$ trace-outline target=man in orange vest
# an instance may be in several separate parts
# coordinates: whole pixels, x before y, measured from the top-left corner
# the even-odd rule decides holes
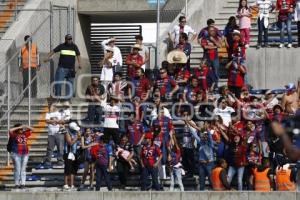
[[[20,71],[23,73],[23,90],[27,87],[30,82],[29,79],[29,69],[30,67],[31,75],[31,80],[33,80],[36,75],[36,71],[39,70],[39,56],[37,46],[36,44],[31,42],[32,38],[28,35],[27,34],[24,38],[25,43],[26,42],[25,46],[23,46],[19,54],[19,58],[18,61]],[[36,80],[32,82],[31,87],[31,97],[36,97],[37,93],[37,82]],[[30,64],[29,62],[29,44],[31,44],[31,55]],[[28,97],[28,88],[24,94],[25,97]]]
[[[277,167],[276,172],[276,182],[277,190],[280,191],[296,191],[296,188],[295,183],[292,182],[290,178],[291,174],[291,169],[289,168],[289,164],[285,164],[287,165]]]
[[[272,181],[271,176],[271,171],[268,164],[266,163],[265,165],[261,165],[256,168],[253,170],[254,180],[254,187],[255,191],[257,191],[266,192],[271,191],[272,187],[271,186]]]
[[[232,190],[231,189],[229,182],[228,184],[227,176],[226,167],[227,169],[227,164],[226,160],[222,159],[219,159],[217,162],[217,166],[212,170],[211,177],[212,184],[213,190],[218,191]]]

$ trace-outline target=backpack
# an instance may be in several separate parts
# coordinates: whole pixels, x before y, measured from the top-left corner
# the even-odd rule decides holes
[[[7,144],[7,150],[10,154],[12,152],[13,144],[13,138],[11,137],[10,136]]]

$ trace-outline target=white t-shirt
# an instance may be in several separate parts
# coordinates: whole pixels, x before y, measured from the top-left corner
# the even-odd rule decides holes
[[[231,118],[231,113],[235,112],[235,111],[232,107],[228,107],[228,105],[225,109],[217,108],[214,109],[214,114],[216,115],[220,115],[223,121],[223,124],[228,127],[230,122],[232,121]]]
[[[61,118],[61,114],[58,111],[54,112],[46,113],[46,118],[44,119],[49,120],[55,120],[53,119],[60,120]],[[49,124],[47,125],[48,129],[48,134],[50,135],[54,135],[58,133],[60,125],[59,127],[59,124],[53,125],[54,124]]]
[[[120,49],[116,46],[114,46],[113,49],[114,51],[112,60],[111,58],[110,61],[111,62],[113,66],[120,65],[118,66],[122,66],[123,62],[123,61]],[[106,44],[112,39],[109,39],[102,41],[101,45],[102,45],[103,50],[105,51],[109,48],[111,48]]]
[[[143,58],[143,60],[144,62],[147,54],[149,55],[149,50],[146,46],[142,45],[142,49],[143,50],[139,51],[139,53]],[[143,68],[145,70],[147,63],[145,63],[145,64],[140,67]]]
[[[174,33],[175,39],[175,46],[179,43],[180,29],[179,25],[175,25],[171,31],[169,32],[172,36]],[[186,25],[185,25],[183,29],[183,32],[187,34],[189,37],[189,34],[196,34],[196,33],[190,26]]]
[[[113,81],[113,68],[106,65],[103,65],[103,68],[102,68],[100,80],[103,81],[109,81],[109,82]]]
[[[115,106],[111,106],[111,105],[104,102],[101,102],[101,106],[103,107],[103,110],[105,114],[104,122],[103,127],[106,128],[119,128],[118,122],[120,110],[120,107],[116,105]]]
[[[267,106],[264,106],[268,109],[273,109],[274,106],[278,104],[279,104],[279,102],[277,98],[273,98],[272,101],[265,105]],[[262,102],[265,104],[266,102],[267,101]]]
[[[157,119],[158,115],[157,112],[157,108],[155,108],[151,111],[151,115],[149,116],[151,116],[151,120],[153,120]],[[163,108],[164,112],[164,116],[168,117],[168,118],[172,119],[171,115],[168,109],[167,108]]]

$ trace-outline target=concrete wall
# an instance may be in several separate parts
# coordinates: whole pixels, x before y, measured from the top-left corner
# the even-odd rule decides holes
[[[261,49],[257,50],[253,48],[247,49],[247,66],[250,84],[255,88],[268,88],[273,89],[280,88],[284,88],[284,85],[290,82],[297,83],[298,78],[300,78],[300,70],[299,65],[300,61],[299,52],[300,54],[300,49],[290,49],[282,48],[284,49],[273,48]]]
[[[77,0],[29,0],[23,9],[30,9],[35,11],[24,11],[20,13],[18,20],[13,23],[0,41],[1,50],[0,51],[0,81],[4,83],[7,79],[6,74],[6,64],[10,59],[11,74],[13,82],[12,95],[13,98],[20,94],[22,87],[22,74],[19,72],[17,64],[17,51],[24,43],[24,37],[26,34],[33,35],[33,41],[37,43],[40,54],[41,60],[43,60],[48,52],[50,52],[50,12],[46,10],[41,11],[37,9],[50,9],[50,1],[53,5],[64,6],[72,5],[70,6],[77,8]],[[80,21],[78,16],[76,13],[75,36],[75,43],[79,46],[81,53],[83,70],[77,74],[90,72],[90,66],[87,48],[85,43]],[[51,71],[49,63],[41,65],[41,70],[37,73],[38,77],[38,97],[41,98],[49,97],[50,93],[50,77]],[[53,45],[55,46],[64,41],[57,41]],[[82,83],[84,90],[88,83]],[[57,62],[58,55],[54,58]],[[54,26],[58,26],[58,24],[54,24]],[[55,69],[51,70],[55,72]]]
[[[0,192],[0,200],[13,200],[17,199],[28,200],[36,199],[51,200],[83,200],[81,199],[90,200],[151,200],[222,200],[280,200],[284,199],[293,200],[300,200],[300,193],[292,192],[271,192],[267,193],[245,192],[181,192],[117,192],[59,192],[55,193],[45,192],[41,193],[19,192],[14,193],[10,192]]]

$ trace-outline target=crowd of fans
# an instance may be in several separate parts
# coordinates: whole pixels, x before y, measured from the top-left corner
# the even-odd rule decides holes
[[[94,178],[96,179],[95,189],[100,190],[102,177],[104,179],[108,189],[112,191],[111,172],[117,172],[120,183],[119,188],[124,189],[128,184],[128,175],[139,173],[141,190],[162,190],[161,181],[170,177],[170,190],[174,191],[174,184],[178,183],[180,190],[184,191],[183,178],[199,177],[200,190],[210,189],[220,191],[237,189],[242,190],[271,191],[271,190],[294,191],[296,186],[291,178],[291,161],[287,159],[279,138],[271,134],[269,123],[273,121],[281,122],[289,117],[299,114],[299,86],[292,83],[287,84],[281,95],[275,90],[264,90],[260,95],[252,94],[247,80],[246,51],[250,44],[250,33],[252,10],[258,9],[258,18],[259,32],[258,47],[264,42],[267,47],[268,23],[269,11],[277,10],[279,14],[278,18],[282,25],[287,24],[289,35],[293,10],[299,10],[299,1],[287,0],[277,0],[276,7],[268,0],[257,0],[255,5],[247,7],[247,0],[241,0],[235,17],[231,17],[223,33],[216,27],[212,19],[207,20],[207,26],[198,33],[198,41],[204,50],[202,62],[195,68],[190,66],[191,43],[197,36],[196,32],[187,24],[185,16],[179,17],[179,24],[170,31],[169,35],[173,50],[168,55],[166,61],[162,62],[160,69],[150,77],[145,71],[149,61],[149,53],[142,42],[144,37],[136,35],[136,43],[132,47],[132,51],[126,58],[127,73],[126,80],[122,79],[121,71],[123,63],[120,49],[115,44],[117,38],[110,38],[101,43],[105,53],[99,64],[102,70],[101,77],[93,76],[86,92],[86,99],[88,103],[88,115],[85,120],[73,122],[69,102],[53,103],[46,117],[49,135],[47,153],[42,168],[52,168],[51,159],[55,145],[57,149],[57,165],[64,167],[65,181],[64,190],[75,188],[74,178],[80,165],[84,163],[84,171],[79,189],[84,189],[87,177],[89,173],[89,188],[93,188]],[[28,157],[27,139],[30,135],[32,128],[18,124],[10,130],[10,141],[8,150],[12,153],[15,165],[15,187],[24,187]],[[72,36],[67,34],[65,43],[60,45],[52,51],[46,61],[56,52],[61,52],[60,62],[57,72],[57,80],[62,80],[75,70],[75,57],[79,57],[80,53],[76,45],[72,43]],[[228,72],[228,82],[224,87],[219,84],[219,62],[218,49],[225,44],[227,49],[228,63],[225,68]],[[59,96],[61,92],[61,85],[57,85],[55,94]],[[147,183],[150,175],[153,184]],[[288,47],[292,42],[289,36]],[[236,174],[237,182],[232,181]],[[285,26],[281,26],[282,34]],[[265,35],[262,41],[262,31]],[[239,18],[239,25],[235,21]],[[281,46],[283,45],[283,33]]]

